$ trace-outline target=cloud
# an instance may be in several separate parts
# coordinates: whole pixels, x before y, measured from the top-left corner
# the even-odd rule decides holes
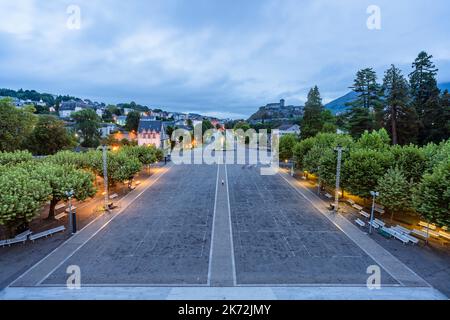
[[[302,104],[310,87],[318,84],[325,102],[346,93],[358,68],[373,66],[382,78],[382,72],[392,63],[399,64],[408,73],[411,63],[419,51],[425,50],[434,55],[441,81],[450,81],[450,49],[448,45],[448,6],[445,0],[434,1],[432,7],[426,0],[406,1],[378,0],[382,15],[382,29],[376,32],[366,28],[367,8],[373,1],[353,0],[342,2],[327,0],[247,0],[238,6],[232,1],[181,0],[149,1],[78,1],[81,11],[81,30],[69,30],[66,25],[68,15],[66,10],[71,1],[0,1],[0,82],[2,86],[17,88],[24,87],[50,92],[78,95],[107,102],[134,101],[151,106],[162,106],[175,111],[196,110],[201,113],[228,115],[234,117],[249,116],[259,105],[285,98],[288,103]]]

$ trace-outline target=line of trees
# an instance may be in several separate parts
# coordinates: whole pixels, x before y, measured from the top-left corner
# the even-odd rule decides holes
[[[448,91],[441,92],[437,86],[436,78],[438,70],[432,61],[432,56],[422,51],[412,64],[412,70],[407,79],[395,65],[391,65],[385,72],[382,83],[378,83],[376,72],[371,68],[365,68],[358,71],[353,84],[350,88],[356,93],[357,99],[347,104],[350,110],[335,117],[323,106],[319,90],[316,85],[310,90],[304,109],[304,113],[301,123],[302,130],[301,135],[302,139],[313,137],[320,132],[336,132],[337,127],[347,132],[354,138],[359,138],[365,131],[378,130],[385,127],[391,138],[393,144],[407,145],[411,143],[422,145],[432,142],[438,143],[450,137],[450,95]]]
[[[69,151],[62,151],[45,158],[35,159],[29,151],[16,151],[14,152],[0,152],[0,225],[6,226],[11,232],[18,227],[28,224],[40,211],[46,202],[50,201],[48,218],[53,219],[55,212],[55,207],[58,202],[67,200],[66,192],[73,190],[75,200],[83,201],[96,194],[95,176],[103,176],[102,157],[102,151],[91,151],[84,153],[77,153]],[[162,151],[153,147],[141,146],[125,146],[116,151],[108,151],[108,180],[111,186],[121,182],[130,184],[134,177],[143,167],[162,160],[163,156]]]
[[[339,145],[345,148],[343,155],[341,175],[341,184],[343,191],[365,198],[370,198],[370,191],[374,190],[380,192],[379,202],[393,215],[398,212],[403,212],[411,214],[418,214],[427,220],[443,226],[450,226],[450,160],[450,140],[444,141],[438,144],[430,143],[422,147],[411,144],[402,146],[398,145],[392,145],[388,132],[383,128],[377,131],[370,132],[366,131],[358,139],[354,139],[350,134],[320,133],[315,136],[297,142],[292,149],[293,158],[298,168],[320,176],[320,180],[324,185],[332,188],[335,184],[337,155],[333,148]]]

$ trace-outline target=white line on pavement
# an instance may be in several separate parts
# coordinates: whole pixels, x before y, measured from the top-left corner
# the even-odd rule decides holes
[[[226,179],[227,197],[228,207],[229,227],[230,235],[231,249],[232,269],[233,279],[233,283],[235,287],[237,283],[236,277],[235,256],[234,249],[233,236],[232,227],[231,216],[231,212],[229,194],[228,176],[227,171],[227,166],[225,163],[225,175]]]
[[[213,246],[214,238],[215,226],[215,222],[217,203],[217,199],[219,183],[219,170],[220,166],[218,163],[217,168],[216,187],[215,194],[215,198],[213,214],[212,225],[211,235],[210,248],[209,261],[208,268],[207,285],[210,286],[212,263]]]

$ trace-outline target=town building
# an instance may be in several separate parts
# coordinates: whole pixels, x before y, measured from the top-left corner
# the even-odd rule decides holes
[[[279,135],[281,136],[289,134],[294,134],[298,136],[300,135],[301,129],[300,131],[300,126],[297,124],[283,124],[277,128],[275,128],[279,130]]]
[[[170,147],[170,140],[166,132],[166,126],[163,121],[157,120],[149,117],[147,118],[141,118],[139,123],[138,132],[138,145],[153,145],[158,148],[162,149],[167,152]]]

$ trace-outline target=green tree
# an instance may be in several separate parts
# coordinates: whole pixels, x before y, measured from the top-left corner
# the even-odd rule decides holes
[[[33,130],[37,120],[35,115],[33,114],[34,110],[26,107],[19,109],[14,106],[9,99],[0,99],[0,117],[1,121],[0,126],[0,151],[12,151],[20,149],[23,147],[26,140]]]
[[[393,155],[394,159],[395,166],[400,170],[401,170],[408,182],[416,183],[420,181],[426,169],[427,161],[424,151],[420,148],[416,146],[411,144],[406,146],[393,146],[390,150]]]
[[[385,74],[382,87],[385,98],[384,115],[385,128],[390,132],[393,144],[405,144],[409,142],[415,142],[418,132],[418,121],[415,109],[409,106],[409,86],[407,81],[401,73],[401,71],[392,64],[391,68],[386,71]]]
[[[31,171],[31,175],[34,175],[36,179],[40,179],[44,183],[48,184],[51,189],[51,198],[48,219],[53,219],[55,215],[55,207],[60,200],[69,200],[66,193],[73,190],[74,194],[73,196],[75,200],[83,201],[88,198],[94,196],[96,191],[94,184],[94,180],[95,178],[93,174],[87,171],[79,169],[69,165],[60,165],[47,163],[43,163],[34,168],[29,168]]]
[[[450,221],[450,160],[447,160],[438,165],[434,168],[433,172],[429,174],[425,174],[422,180],[415,189],[413,196],[413,201],[416,211],[422,215],[426,220],[440,225],[450,227]]]
[[[90,109],[86,109],[79,111],[72,114],[72,118],[76,121],[76,129],[81,132],[82,143],[80,144],[84,147],[98,147],[100,139],[100,134],[98,129],[100,128],[100,119],[94,110]]]
[[[412,207],[411,190],[411,183],[407,179],[403,173],[403,171],[397,168],[390,168],[378,181],[378,185],[377,190],[380,194],[378,201],[380,203],[391,213],[391,221],[395,213],[401,211],[408,211]]]
[[[370,191],[376,190],[379,178],[390,168],[393,162],[393,157],[389,152],[358,148],[355,148],[349,152],[348,160],[347,158],[343,164],[343,172],[345,172],[345,176],[343,179],[343,183],[352,194],[365,198],[370,197]]]
[[[19,167],[12,167],[3,171],[0,175],[0,224],[6,226],[11,230],[16,227],[29,222],[36,216],[41,208],[48,199],[51,192],[49,185],[41,181],[41,179],[33,177],[25,168]]]
[[[301,121],[301,138],[304,139],[314,136],[321,131],[324,123],[322,114],[324,110],[319,90],[317,86],[315,86],[309,91],[306,103],[305,104],[303,117]]]
[[[382,127],[383,119],[383,106],[380,98],[381,92],[380,86],[377,82],[376,72],[371,68],[364,68],[366,69],[359,70],[356,75],[353,86],[350,87],[353,91],[357,93],[357,99],[349,104],[350,108],[349,115],[349,130],[353,137],[357,137],[366,130],[378,129]]]
[[[136,111],[132,111],[127,114],[125,128],[129,131],[137,131],[139,126],[140,117],[140,113]]]
[[[38,121],[33,131],[30,135],[26,143],[28,151],[29,150],[35,154],[40,155],[51,155],[61,150],[70,148],[75,146],[76,144],[75,138],[71,135],[65,127],[64,122],[53,116],[47,115],[39,116]]]
[[[412,65],[413,71],[409,74],[410,80],[411,92],[413,100],[413,105],[415,106],[421,125],[419,132],[419,143],[424,144],[428,142],[439,142],[445,138],[443,129],[446,125],[445,112],[440,102],[439,95],[439,90],[437,86],[436,76],[438,70],[432,61],[432,55],[428,55],[426,52],[422,51],[415,60]]]
[[[357,141],[356,143],[357,147],[369,149],[374,150],[378,150],[382,151],[388,149],[390,145],[390,139],[389,135],[385,129],[379,129],[381,130],[369,132],[365,131]]]
[[[279,140],[279,159],[282,160],[288,160],[292,159],[293,155],[293,149],[298,140],[297,141],[297,137],[293,134],[287,134],[282,136],[281,136]]]

